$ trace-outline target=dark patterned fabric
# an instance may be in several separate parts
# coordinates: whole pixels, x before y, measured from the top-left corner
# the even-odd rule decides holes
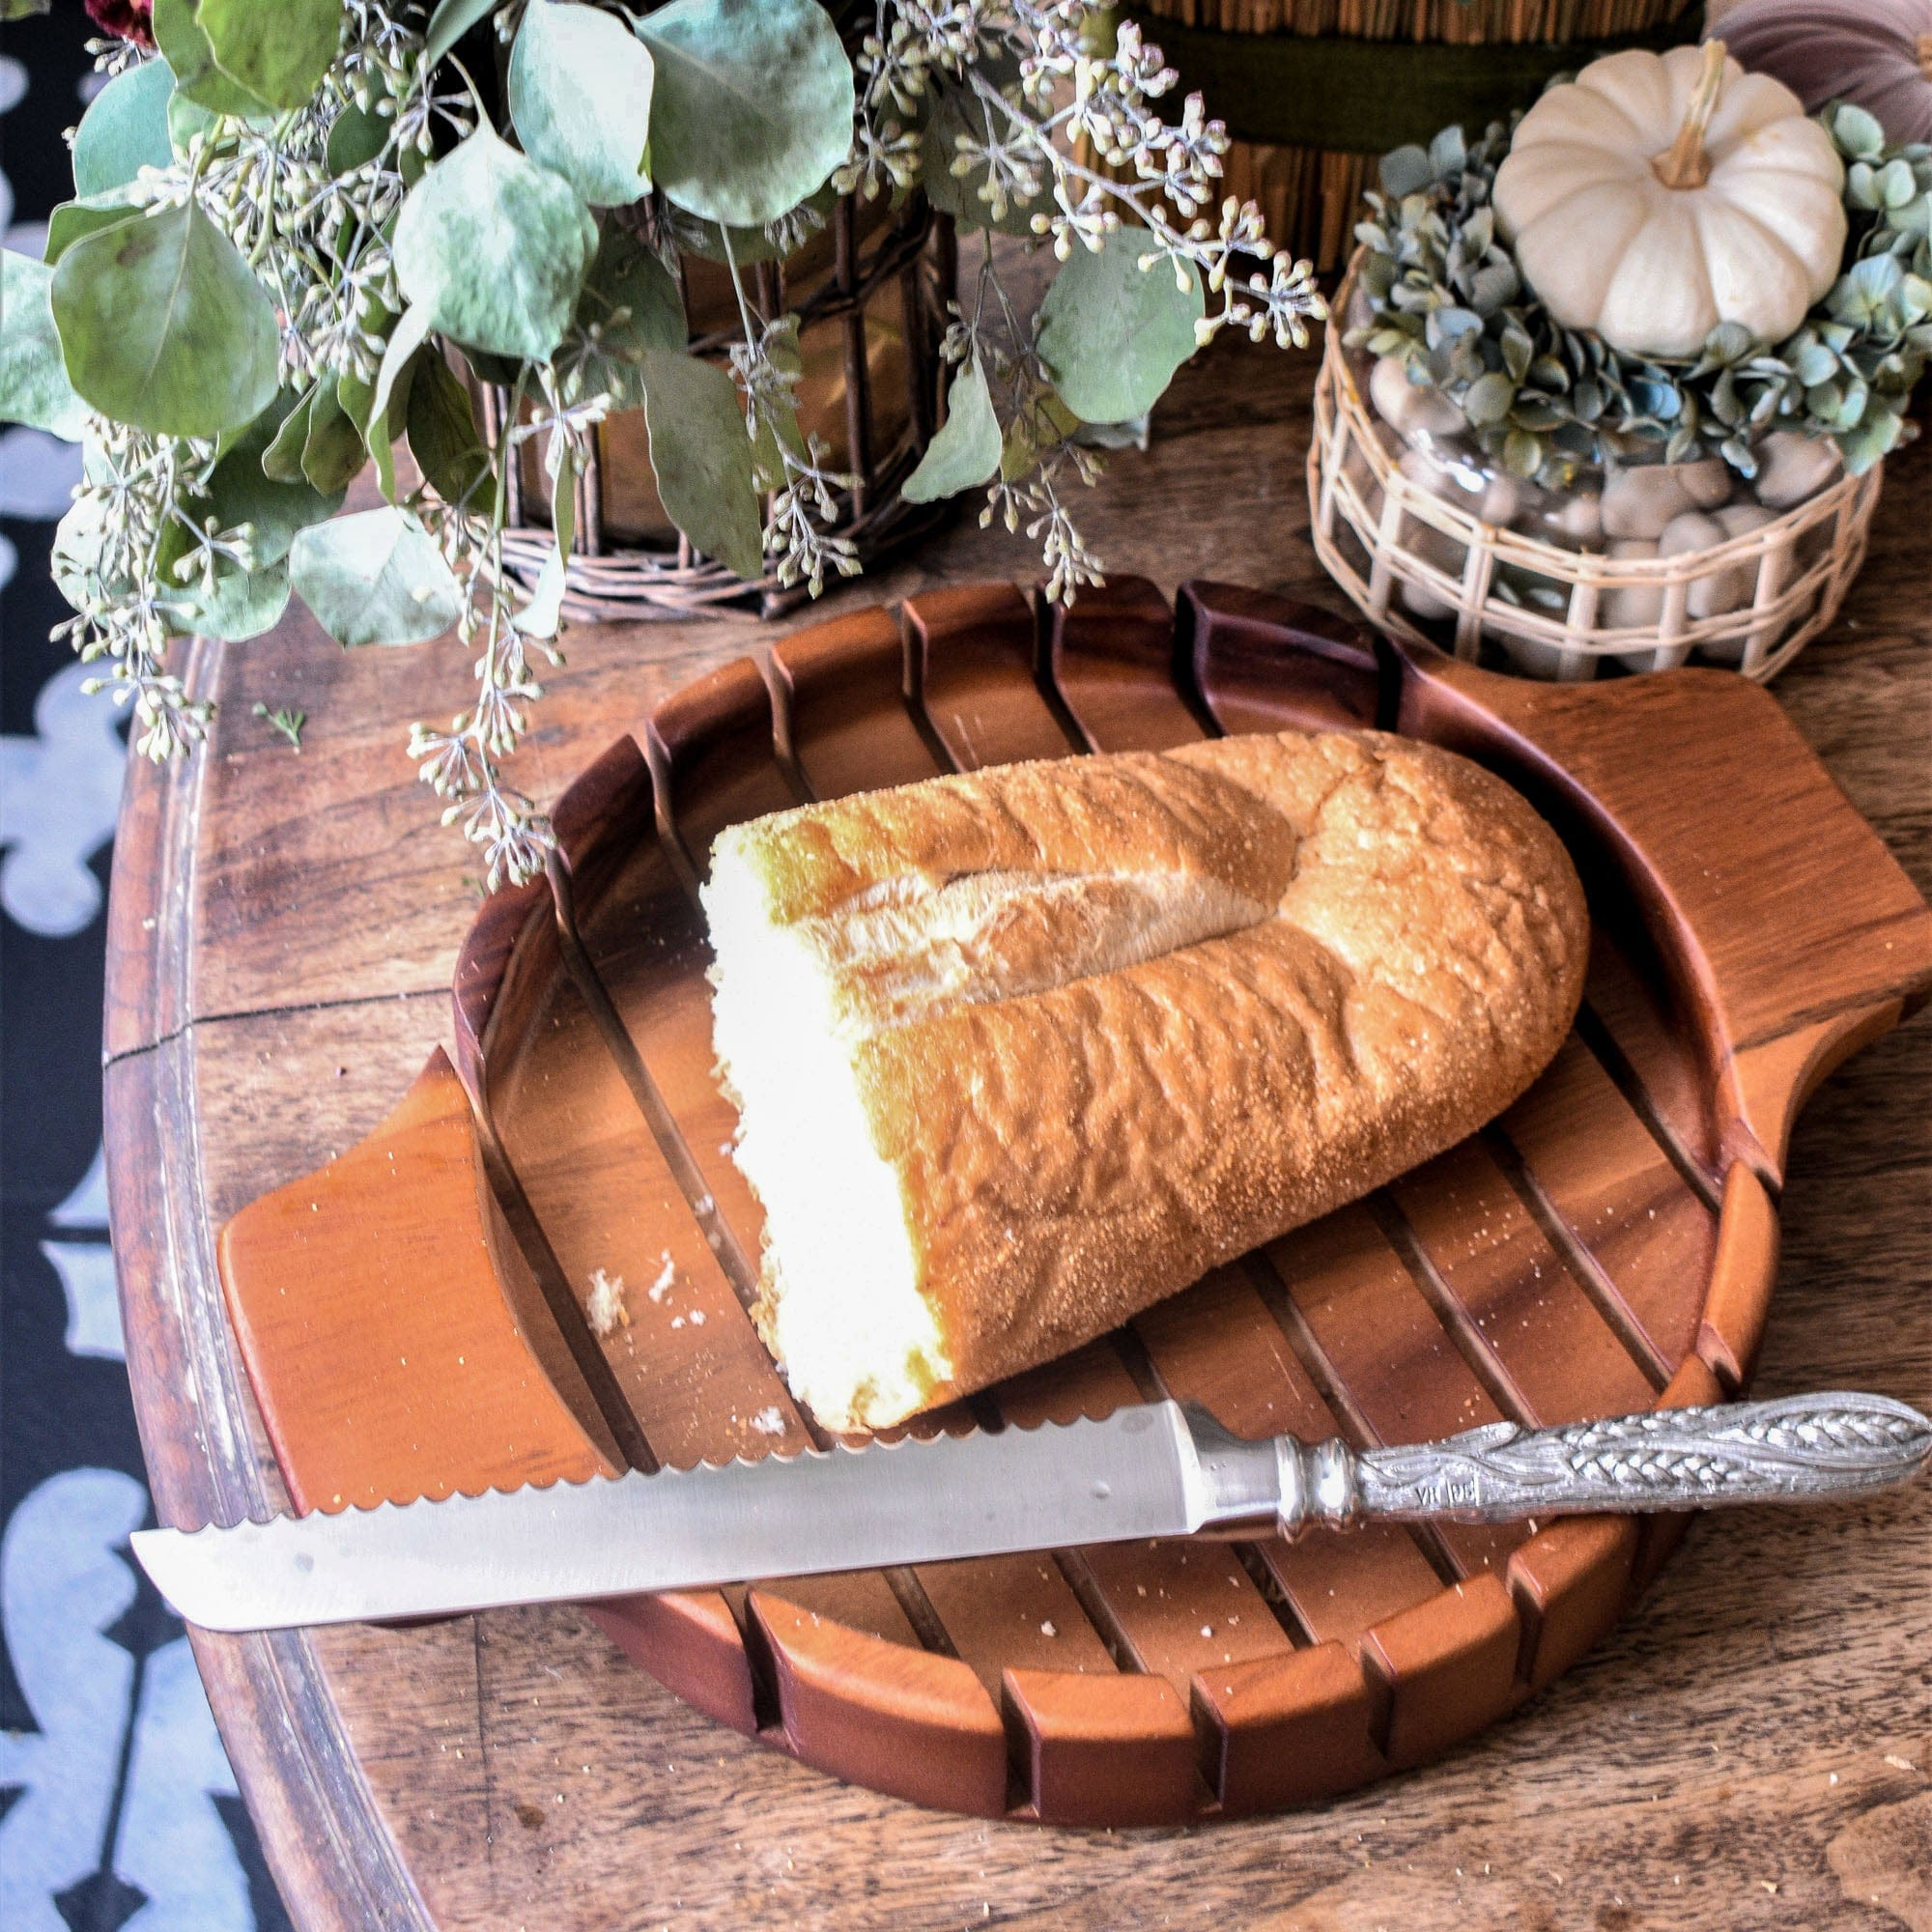
[[[214,1730],[184,1632],[128,1557],[126,1536],[152,1519],[127,1382],[100,1163],[100,1016],[109,848],[125,756],[117,713],[78,691],[86,673],[47,632],[66,612],[46,575],[53,528],[79,475],[78,451],[36,431],[0,426],[0,1926],[7,1932],[243,1932],[288,1926]],[[72,0],[57,0],[50,14],[8,26],[0,44],[0,219],[10,250],[39,256],[48,209],[71,191],[62,129],[77,121],[93,82],[83,45],[94,29]]]

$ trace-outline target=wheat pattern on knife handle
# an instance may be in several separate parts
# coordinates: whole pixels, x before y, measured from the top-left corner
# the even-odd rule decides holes
[[[1932,1422],[1906,1405],[1884,1397],[1830,1392],[1717,1407],[1667,1409],[1539,1431],[1499,1423],[1435,1443],[1350,1452],[1337,1442],[1300,1449],[1294,1470],[1284,1465],[1281,1517],[1285,1525],[1352,1522],[1367,1518],[1501,1521],[1570,1513],[1657,1511],[1757,1502],[1841,1499],[1874,1492],[1921,1472],[1932,1460]]]

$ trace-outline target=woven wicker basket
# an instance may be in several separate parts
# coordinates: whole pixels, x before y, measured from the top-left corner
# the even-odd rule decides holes
[[[1122,11],[1138,18],[1181,76],[1181,87],[1203,91],[1208,108],[1236,137],[1224,159],[1226,193],[1258,201],[1274,242],[1330,272],[1347,262],[1363,189],[1374,185],[1378,154],[1408,142],[1425,142],[1451,121],[1475,128],[1533,100],[1544,80],[1620,45],[1660,45],[1695,38],[1695,0],[1132,0]]]
[[[934,434],[945,372],[938,354],[956,282],[954,226],[916,193],[896,209],[846,195],[835,203],[825,228],[786,260],[758,262],[749,270],[754,306],[765,317],[796,313],[804,371],[798,393],[800,422],[828,443],[831,467],[854,478],[838,496],[837,534],[850,539],[865,565],[932,528],[951,512],[949,503],[908,504],[897,494]],[[720,562],[697,555],[671,524],[657,495],[641,412],[614,413],[597,428],[593,459],[578,481],[575,540],[568,563],[564,611],[580,621],[685,617],[734,605],[772,616],[803,601],[805,586],[740,579]],[[505,558],[518,578],[532,582],[554,548],[549,523],[549,485],[540,469],[541,439],[531,439],[511,474]],[[723,360],[743,330],[724,269],[688,256],[680,264],[694,354]],[[486,388],[480,399],[493,436],[509,402],[505,391]]]
[[[1440,644],[1462,658],[1494,660],[1498,668],[1564,681],[1594,679],[1606,666],[1644,671],[1696,662],[1734,668],[1759,682],[1770,679],[1833,620],[1863,558],[1880,485],[1879,468],[1838,480],[1756,530],[1709,549],[1658,559],[1621,560],[1492,526],[1410,479],[1384,444],[1337,325],[1330,326],[1315,396],[1315,427],[1308,467],[1313,541],[1321,564],[1373,622],[1394,633]],[[1697,584],[1724,577],[1736,602],[1737,572],[1748,573],[1749,596],[1735,608],[1698,618],[1689,614]],[[1501,593],[1511,576],[1539,582],[1564,600],[1561,614],[1530,609]],[[1604,618],[1635,602],[1658,611],[1654,621],[1614,626]],[[1444,614],[1420,624],[1395,605],[1405,585],[1412,602]],[[1333,306],[1338,317],[1348,314],[1353,274]]]

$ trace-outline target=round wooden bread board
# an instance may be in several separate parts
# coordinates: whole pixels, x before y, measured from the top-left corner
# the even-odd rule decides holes
[[[1416,1441],[1507,1416],[1538,1424],[1723,1398],[1747,1384],[1776,1266],[1776,1195],[1792,1117],[1824,1073],[1932,988],[1932,914],[1765,693],[1728,673],[1687,671],[1579,688],[1515,683],[1416,647],[1377,647],[1348,620],[1255,592],[1120,580],[1062,613],[1004,583],[954,589],[820,624],[676,694],[615,742],[559,799],[552,876],[485,902],[455,979],[456,1067],[439,1052],[394,1116],[342,1158],[243,1208],[219,1242],[229,1311],[264,1418],[297,1505],[327,1508],[798,1449],[826,1438],[794,1402],[751,1326],[761,1215],[728,1153],[737,1122],[713,1074],[698,878],[721,827],[783,806],[1013,759],[1169,746],[1220,731],[1382,726],[1464,751],[1520,785],[1566,837],[1592,896],[1593,964],[1578,1026],[1537,1086],[1492,1126],[1370,1199],[1245,1258],[1080,1352],[910,1425],[917,1434],[1065,1420],[1165,1395],[1200,1402],[1236,1433]],[[1662,1518],[1124,1545],[619,1601],[590,1612],[632,1658],[698,1708],[823,1770],[932,1806],[1063,1824],[1157,1824],[1305,1803],[1435,1755],[1522,1701],[1586,1651],[1654,1576],[1682,1525]]]

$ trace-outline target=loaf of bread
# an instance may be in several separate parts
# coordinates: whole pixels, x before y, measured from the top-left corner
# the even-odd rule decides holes
[[[1519,794],[1473,764],[1426,745],[1378,733],[1283,733],[1137,753],[1001,767],[777,813],[721,834],[703,895],[715,953],[714,1038],[722,1075],[743,1114],[735,1156],[767,1213],[758,1326],[797,1394],[830,1429],[878,1428],[1076,1347],[1252,1247],[1350,1201],[1458,1141],[1509,1105],[1556,1052],[1579,1002],[1588,944],[1584,896],[1565,848]]]

